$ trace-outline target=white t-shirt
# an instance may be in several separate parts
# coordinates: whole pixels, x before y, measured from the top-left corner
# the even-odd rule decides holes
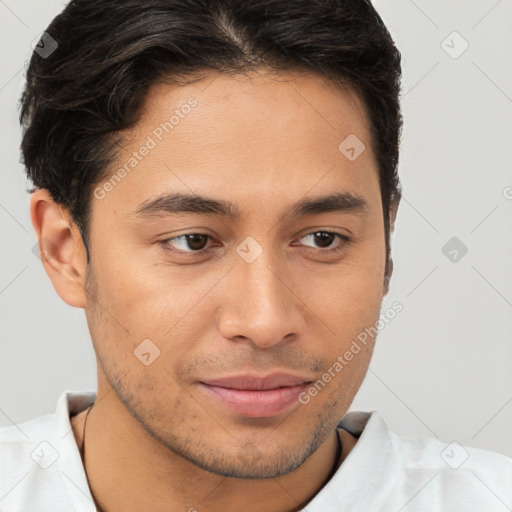
[[[378,412],[353,412],[345,415],[338,426],[360,439],[333,477],[306,507],[307,512],[506,512],[512,510],[512,458],[494,452],[444,442],[431,438],[410,438],[399,436],[390,431]],[[83,410],[94,402],[97,393],[89,392],[65,392],[60,396],[55,413],[42,416],[17,425],[0,428],[0,512],[96,512],[69,417]]]

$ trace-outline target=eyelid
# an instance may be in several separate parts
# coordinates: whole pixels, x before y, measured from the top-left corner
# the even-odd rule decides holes
[[[163,247],[164,249],[176,254],[188,256],[189,255],[197,255],[204,254],[209,251],[209,245],[205,248],[198,251],[184,251],[176,249],[171,249],[169,241],[192,235],[199,235],[208,238],[208,245],[213,240],[215,240],[213,236],[207,233],[197,231],[185,233],[164,239],[159,242]]]
[[[305,246],[311,251],[321,254],[331,254],[343,249],[353,241],[352,237],[341,232],[335,229],[329,228],[331,229],[315,229],[312,231],[308,231],[296,238],[299,240],[307,236],[313,235],[319,232],[324,233],[328,233],[336,236],[342,241],[339,245],[333,248],[324,249]],[[213,236],[207,233],[201,232],[188,232],[165,239],[160,242],[164,249],[178,255],[191,256],[196,256],[205,254],[213,248],[205,248],[198,251],[183,251],[170,248],[169,241],[190,235],[198,235],[207,237],[209,242],[215,240]]]

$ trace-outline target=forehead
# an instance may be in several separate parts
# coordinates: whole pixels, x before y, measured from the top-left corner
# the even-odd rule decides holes
[[[282,202],[295,202],[310,191],[316,195],[339,190],[352,190],[362,196],[370,194],[378,181],[378,171],[370,139],[366,111],[357,93],[348,87],[340,88],[316,74],[260,72],[236,75],[212,74],[183,86],[161,83],[153,85],[148,91],[139,122],[125,134],[125,142],[107,176],[115,177],[124,168],[122,179],[112,186],[103,204],[121,204],[133,211],[149,199],[165,192],[180,192],[226,198],[230,202],[240,204],[245,201],[261,208],[278,198]],[[346,156],[347,143],[361,154],[354,160]]]
[[[311,137],[326,130],[351,129],[358,132],[361,138],[367,139],[369,134],[366,109],[358,92],[351,86],[341,83],[334,83],[326,78],[312,72],[299,71],[279,72],[266,69],[237,74],[223,74],[215,72],[205,75],[193,76],[192,82],[182,86],[176,86],[166,83],[158,83],[151,86],[146,96],[139,127],[148,128],[156,122],[169,119],[169,114],[175,109],[179,112],[193,97],[197,104],[191,112],[184,115],[192,119],[200,116],[206,122],[214,120],[219,123],[216,128],[234,128],[234,131],[245,124],[252,126],[259,135],[272,134],[272,125],[285,126],[288,121],[294,119],[302,121],[297,128],[302,126]],[[180,121],[185,117],[180,115]]]

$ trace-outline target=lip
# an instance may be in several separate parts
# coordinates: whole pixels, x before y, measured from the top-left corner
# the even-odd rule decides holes
[[[204,384],[213,386],[239,390],[270,390],[283,387],[290,387],[300,385],[311,382],[308,378],[302,377],[280,372],[281,373],[274,373],[264,377],[248,374],[243,374],[229,377],[214,379],[209,379],[201,381]]]
[[[278,415],[288,409],[293,405],[299,406],[298,396],[313,382],[307,378],[284,373],[275,373],[264,377],[246,374],[216,379],[210,379],[199,382],[200,389],[209,397],[214,398],[217,403],[237,414],[250,417],[270,417]]]

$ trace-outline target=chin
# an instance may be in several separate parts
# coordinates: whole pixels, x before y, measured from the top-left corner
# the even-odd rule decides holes
[[[211,473],[230,478],[260,480],[267,479],[271,479],[284,476],[298,468],[304,461],[307,457],[307,454],[301,458],[293,457],[283,460],[282,454],[277,455],[272,459],[267,456],[263,457],[260,453],[258,461],[250,460],[252,456],[242,452],[241,454],[233,456],[231,460],[227,459],[212,461],[191,460],[194,464]]]

